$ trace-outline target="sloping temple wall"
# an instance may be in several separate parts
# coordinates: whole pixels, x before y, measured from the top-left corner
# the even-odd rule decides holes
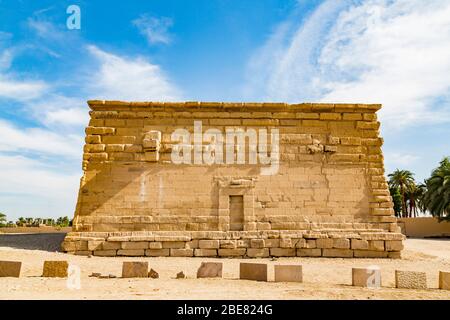
[[[383,159],[376,112],[381,105],[339,104],[227,103],[204,103],[194,102],[176,103],[101,101],[89,101],[91,119],[87,128],[83,159],[83,172],[72,231],[63,243],[66,251],[79,254],[147,256],[244,256],[252,257],[281,256],[399,257],[403,238],[393,215],[392,202],[384,175]]]

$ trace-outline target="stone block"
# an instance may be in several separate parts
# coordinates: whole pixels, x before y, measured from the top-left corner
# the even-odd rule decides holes
[[[293,244],[292,239],[288,238],[284,238],[280,239],[280,247],[283,248],[293,248]]]
[[[217,250],[215,249],[194,249],[194,256],[199,257],[217,256]],[[231,249],[220,249],[223,250],[233,250]]]
[[[355,259],[356,258],[387,258],[388,256],[388,252],[384,251],[380,251],[364,250],[353,250]]]
[[[385,242],[386,251],[399,251],[403,250],[404,246],[403,247],[403,242],[400,240],[389,240]]]
[[[270,248],[270,255],[272,256],[279,257],[283,257],[296,256],[296,249],[294,248]]]
[[[302,266],[300,265],[276,265],[274,266],[275,278],[275,282],[302,282]]]
[[[245,252],[249,249],[243,248],[237,248],[235,249],[219,249],[218,251],[218,255],[222,257],[234,257],[243,256],[247,253]],[[201,249],[204,250],[208,250],[206,249]]]
[[[102,250],[116,250],[121,249],[121,243],[119,242],[104,242],[102,245]]]
[[[148,276],[148,262],[123,262],[122,269],[122,278],[147,278]]]
[[[439,289],[446,290],[450,290],[450,272],[446,272],[440,271],[439,274]]]
[[[252,239],[251,238],[250,243],[251,248],[264,248],[265,246],[265,240],[263,239]]]
[[[186,247],[186,243],[183,241],[166,241],[162,242],[162,248],[165,249],[183,249]]]
[[[145,255],[148,256],[152,257],[165,256],[169,256],[170,254],[170,249],[148,249],[146,250],[145,251]]]
[[[241,257],[245,255],[245,252],[248,250],[245,248],[237,248],[235,249],[221,249],[217,250],[220,257]]]
[[[347,249],[323,249],[322,252],[322,256],[325,257],[334,257],[345,258],[349,258],[353,257],[353,250]]]
[[[381,271],[379,267],[372,266],[374,267],[362,268],[352,268],[352,286],[364,287],[377,288],[381,287]]]
[[[199,240],[199,248],[202,249],[219,249],[220,245],[219,240]]]
[[[225,249],[235,249],[237,245],[236,240],[220,240],[220,248]]]
[[[427,289],[427,282],[426,273],[424,272],[404,271],[396,270],[395,273],[395,278],[396,288],[411,289]]]
[[[269,257],[270,255],[269,248],[248,248],[246,254],[248,257],[257,258]]]
[[[325,238],[323,239],[316,239],[316,247],[319,248],[325,249],[326,248],[330,249],[333,248],[333,239]]]
[[[265,246],[266,248],[270,248],[279,247],[280,239],[265,239]]]
[[[369,250],[376,251],[384,251],[385,249],[384,245],[384,241],[380,240],[369,240]]]
[[[151,249],[162,249],[162,243],[160,242],[150,242],[148,248]]]
[[[143,249],[131,249],[127,250],[118,250],[117,253],[118,256],[144,256],[145,254],[145,250]]]
[[[159,273],[154,270],[155,269],[150,269],[149,274],[148,272],[148,277],[154,279],[158,279],[159,277]]]
[[[95,250],[93,253],[94,256],[98,256],[109,257],[116,256],[117,254],[117,250]]]
[[[21,268],[22,262],[12,261],[0,261],[0,277],[20,277]]]
[[[263,281],[267,281],[267,264],[255,263],[240,263],[240,279],[247,280]]]
[[[353,239],[351,239],[351,249],[362,250],[368,250],[369,248],[369,244],[367,240]]]
[[[148,242],[132,241],[128,242],[122,242],[121,247],[121,249],[128,250],[148,249],[149,244]]]
[[[322,249],[315,248],[311,249],[307,248],[302,248],[304,249],[297,249],[297,256],[302,257],[321,257],[322,255]]]
[[[194,249],[169,249],[170,251],[170,256],[179,257],[192,257]]]
[[[202,262],[198,270],[197,271],[197,278],[217,278],[215,277],[221,278],[222,276],[222,271],[223,265],[222,263],[212,262]]]
[[[337,239],[333,239],[333,248],[340,249],[350,249],[350,240],[345,238],[335,238]]]
[[[67,261],[44,261],[43,270],[43,277],[55,277],[64,278],[68,276],[68,267],[69,265]]]

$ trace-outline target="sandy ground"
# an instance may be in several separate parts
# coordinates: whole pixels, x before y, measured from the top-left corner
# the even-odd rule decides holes
[[[0,260],[14,260],[23,262],[21,278],[0,278],[0,299],[441,299],[450,300],[450,291],[438,290],[438,270],[450,271],[450,240],[424,239],[408,239],[405,243],[404,257],[400,260],[376,259],[303,258],[283,258],[273,261],[269,259],[245,259],[254,262],[267,262],[269,266],[269,282],[259,282],[238,280],[239,263],[242,259],[174,258],[111,258],[74,256],[56,252],[13,248],[0,245]],[[81,290],[68,290],[66,279],[41,278],[43,260],[66,260],[81,268]],[[99,272],[106,275],[111,274],[121,276],[121,266],[123,261],[148,261],[151,268],[159,272],[160,279],[103,279],[88,277],[93,272]],[[378,289],[355,288],[351,286],[351,267],[377,265],[382,269],[382,288]],[[395,269],[427,272],[429,290],[413,290],[395,289],[394,274]],[[303,264],[304,283],[273,283],[273,265],[281,263]],[[220,261],[224,263],[224,279],[196,279],[196,271],[202,261]],[[188,279],[175,279],[175,274],[183,270]]]

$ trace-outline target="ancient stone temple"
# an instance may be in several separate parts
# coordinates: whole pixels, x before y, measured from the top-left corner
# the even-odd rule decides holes
[[[105,256],[175,256],[266,257],[273,256],[380,257],[399,258],[403,239],[393,213],[393,206],[384,174],[383,159],[376,111],[380,109],[381,105],[343,104],[324,104],[164,102],[89,101],[91,119],[87,128],[82,165],[83,170],[72,232],[67,235],[62,247],[69,253]]]

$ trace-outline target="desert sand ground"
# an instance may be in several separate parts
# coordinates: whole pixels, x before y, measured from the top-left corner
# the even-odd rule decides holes
[[[175,258],[136,258],[118,257],[112,258],[75,256],[57,252],[50,252],[52,245],[42,245],[47,242],[58,241],[58,235],[52,235],[47,239],[39,238],[40,244],[33,246],[42,250],[30,249],[29,240],[22,241],[22,245],[12,247],[10,243],[0,239],[0,260],[14,260],[23,262],[21,278],[0,278],[0,299],[429,299],[443,299],[450,300],[450,291],[438,290],[438,270],[450,271],[450,239],[409,239],[405,241],[405,248],[402,260],[373,259],[305,258],[253,259],[244,261],[265,262],[269,263],[269,282],[259,282],[238,280],[239,263],[245,259]],[[40,277],[44,260],[66,260],[81,268],[81,290],[68,290],[65,279],[44,278]],[[93,271],[107,275],[112,274],[120,277],[122,261],[148,261],[151,267],[161,274],[159,279],[103,279],[88,277]],[[351,267],[377,265],[382,269],[382,288],[378,289],[355,288],[351,286]],[[429,290],[408,290],[395,288],[394,273],[395,269],[427,272]],[[273,265],[281,263],[298,264],[303,265],[304,283],[273,283]],[[223,279],[196,279],[196,271],[202,261],[220,261],[224,263]],[[175,279],[175,274],[182,270],[186,275],[187,279]],[[24,242],[29,244],[23,247]]]

